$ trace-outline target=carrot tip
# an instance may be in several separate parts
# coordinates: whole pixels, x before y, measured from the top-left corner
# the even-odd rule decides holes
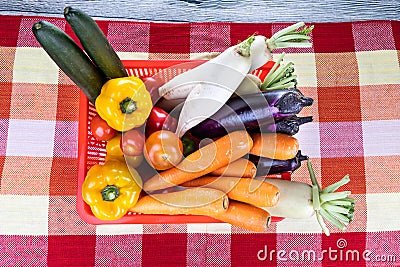
[[[223,207],[226,211],[228,209],[229,205],[229,198],[226,196],[224,196],[223,203]]]
[[[270,215],[267,219],[266,225],[268,229],[269,228],[271,223],[271,217]]]
[[[277,191],[273,200],[273,203],[278,203],[278,202],[280,198],[280,191],[278,191],[278,193]]]

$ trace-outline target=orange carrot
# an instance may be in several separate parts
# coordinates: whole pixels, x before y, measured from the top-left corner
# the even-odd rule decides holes
[[[203,147],[189,155],[176,166],[155,175],[145,182],[143,188],[145,191],[149,191],[162,189],[176,185],[198,178],[224,166],[240,158],[249,152],[253,144],[252,139],[246,131],[237,131],[228,134]]]
[[[128,211],[145,214],[166,214],[171,215],[182,214],[199,215],[214,216],[220,213],[226,212],[229,205],[229,200],[225,193],[221,192],[221,191],[209,188],[192,188],[184,190],[168,193],[152,194],[141,197],[135,205]]]
[[[285,160],[290,159],[295,157],[299,149],[299,144],[297,139],[289,135],[280,133],[257,133],[252,136],[254,143],[250,153],[259,156],[275,159],[281,160]]]
[[[223,213],[215,214],[214,218],[230,224],[236,226],[249,230],[257,232],[265,232],[269,226],[271,221],[271,217],[269,213],[261,208],[257,207],[247,204],[235,201],[230,201],[229,206],[227,211]]]
[[[220,190],[226,193],[230,199],[236,200],[257,206],[264,207],[273,207],[278,203],[279,199],[279,191],[278,187],[266,182],[249,178],[227,177],[219,177],[205,176],[182,184],[182,186],[191,187],[198,187],[203,186]]]
[[[254,178],[256,174],[257,169],[254,163],[244,158],[241,158],[229,164],[210,173],[210,175],[215,176],[226,176],[237,177]]]

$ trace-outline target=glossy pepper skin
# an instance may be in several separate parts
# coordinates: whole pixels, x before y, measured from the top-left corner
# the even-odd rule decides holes
[[[175,131],[177,126],[177,121],[174,117],[170,116],[167,112],[160,108],[155,106],[156,107],[153,107],[146,123],[145,132],[146,137],[150,136],[153,133],[157,131],[162,130]]]
[[[83,200],[90,206],[93,213],[98,219],[105,220],[117,220],[126,214],[129,208],[133,207],[138,200],[141,191],[142,181],[140,175],[133,169],[129,169],[124,163],[117,160],[109,160],[103,165],[95,165],[89,169],[82,187],[82,192]]]
[[[150,94],[147,90],[142,80],[137,77],[129,76],[130,77],[115,78],[108,81],[102,87],[100,95],[97,98],[95,104],[96,109],[101,118],[105,120],[111,127],[118,131],[126,131],[144,124],[149,115],[152,108],[152,102]]]

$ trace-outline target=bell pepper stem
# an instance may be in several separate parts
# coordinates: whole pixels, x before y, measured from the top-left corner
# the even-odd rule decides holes
[[[126,114],[130,114],[134,112],[137,108],[137,106],[136,101],[135,101],[128,97],[125,98],[125,99],[120,102],[120,108],[122,113]]]
[[[106,201],[111,201],[111,202],[118,198],[120,193],[118,187],[114,185],[107,185],[101,192],[103,200]]]

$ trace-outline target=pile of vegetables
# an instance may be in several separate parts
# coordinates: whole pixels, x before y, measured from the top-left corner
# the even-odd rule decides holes
[[[134,77],[128,75],[121,61],[94,20],[81,10],[67,6],[64,11],[65,18],[78,38],[83,49],[58,27],[46,21],[36,22],[32,28],[35,37],[57,65],[86,95],[97,111],[90,122],[90,133],[101,142],[106,142],[106,155],[103,163],[91,167],[82,186],[82,196],[96,217],[102,220],[116,220],[129,213],[152,214],[180,214],[205,215],[250,230],[263,232],[269,227],[272,217],[305,218],[315,215],[324,232],[329,235],[325,220],[343,231],[353,218],[354,204],[349,191],[337,192],[338,188],[350,181],[348,175],[336,183],[323,189],[318,184],[309,158],[301,153],[298,140],[294,136],[299,130],[301,125],[312,121],[312,116],[298,117],[302,109],[313,104],[313,99],[303,95],[298,87],[293,62],[283,64],[284,52],[276,62],[272,62],[272,51],[277,48],[296,47],[311,47],[309,32],[313,29],[300,22],[275,33],[270,39],[256,34],[229,48],[213,59],[167,80],[150,77]],[[279,174],[293,172],[301,166],[302,161],[306,161],[312,185],[280,179]],[[251,73],[268,63],[271,68],[263,80]]]

